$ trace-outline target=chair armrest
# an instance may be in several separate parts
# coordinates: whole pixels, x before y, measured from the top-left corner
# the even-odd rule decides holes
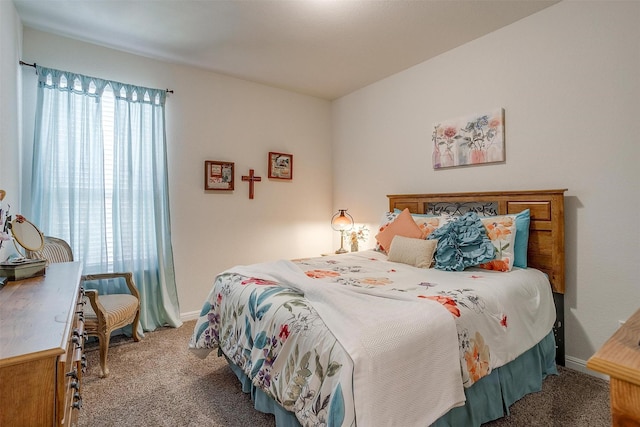
[[[98,290],[84,290],[85,295],[89,300],[89,302],[93,309],[99,319],[106,319],[106,311],[104,307],[100,302],[98,298]]]
[[[140,300],[139,290],[137,289],[133,280],[133,276],[131,272],[116,272],[112,273],[104,273],[85,275],[81,277],[83,281],[99,280],[119,278],[124,278],[127,286],[131,294]]]

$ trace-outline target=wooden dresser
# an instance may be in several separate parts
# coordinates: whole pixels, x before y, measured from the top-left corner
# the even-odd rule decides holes
[[[51,264],[47,267],[45,276],[7,283],[0,291],[0,426],[72,426],[77,424],[78,411],[82,404],[81,393],[82,370],[84,362],[83,346],[84,342],[82,291],[80,286],[81,268],[80,262]]]
[[[640,310],[637,310],[614,334],[587,362],[587,367],[592,370],[603,373],[610,376],[610,389],[612,426],[629,427],[633,426],[640,427]]]

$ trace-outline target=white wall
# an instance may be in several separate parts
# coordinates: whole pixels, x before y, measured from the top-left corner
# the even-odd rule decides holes
[[[46,66],[143,86],[174,89],[167,99],[166,110],[172,234],[177,282],[181,314],[199,312],[216,274],[232,266],[276,259],[315,256],[331,248],[333,233],[329,226],[331,215],[331,155],[330,102],[197,69],[149,59],[25,28],[24,33],[24,60]],[[204,193],[204,160],[235,161],[235,190],[231,193]],[[267,180],[267,156],[269,151],[291,153],[294,157],[293,181]],[[32,141],[32,134],[36,80],[33,68],[24,67],[23,73],[25,92],[25,140]],[[255,199],[248,200],[248,186],[240,177],[248,174],[250,167],[263,179],[255,187]],[[30,176],[29,165],[25,163],[25,177]]]
[[[564,1],[518,22],[335,101],[333,109],[334,169],[334,204],[348,204],[361,221],[376,223],[387,206],[386,194],[500,190],[569,188],[565,198],[567,282],[565,301],[567,365],[581,366],[617,328],[619,319],[626,319],[640,307],[640,228],[636,222],[640,206],[640,148],[637,123],[640,116],[640,2],[582,2]],[[434,171],[431,162],[431,136],[434,122],[504,106],[506,119],[506,163]]]
[[[18,62],[20,58],[22,47],[22,24],[11,1],[0,1],[0,142],[0,188],[6,191],[6,197],[2,203],[3,209],[11,205],[10,214],[20,213],[20,190],[21,186],[19,170],[21,129],[20,125],[21,115],[21,98],[20,94],[21,80]],[[0,251],[0,260],[4,260],[9,254],[14,253],[13,245],[4,244]]]

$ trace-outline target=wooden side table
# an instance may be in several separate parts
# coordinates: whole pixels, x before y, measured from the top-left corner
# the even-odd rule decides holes
[[[633,426],[640,427],[640,310],[637,310],[587,362],[587,368],[610,376],[610,391],[612,422],[612,426],[629,427]]]

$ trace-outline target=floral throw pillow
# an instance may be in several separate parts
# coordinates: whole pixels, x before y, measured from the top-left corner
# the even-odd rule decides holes
[[[482,218],[482,222],[486,230],[486,233],[495,248],[495,259],[478,266],[481,268],[500,271],[511,271],[514,264],[514,256],[516,232],[516,215],[505,215],[493,217]]]
[[[441,223],[441,218],[439,217],[415,216],[411,215],[418,226],[422,231],[422,239],[426,239],[431,233],[440,227]]]
[[[400,211],[396,212],[386,212],[384,213],[380,222],[380,226],[378,230],[378,232],[380,232],[384,231],[386,227],[388,227],[390,223],[394,221],[398,215],[399,215]],[[378,251],[379,252],[385,252],[380,245],[380,244],[376,239],[376,244],[374,248],[374,250]]]
[[[445,224],[449,219],[445,216],[440,216],[428,214],[418,214],[410,213],[413,219],[423,232],[423,239],[426,239],[429,234],[441,226]],[[393,213],[388,214],[397,216],[401,212],[399,209],[395,209]]]

